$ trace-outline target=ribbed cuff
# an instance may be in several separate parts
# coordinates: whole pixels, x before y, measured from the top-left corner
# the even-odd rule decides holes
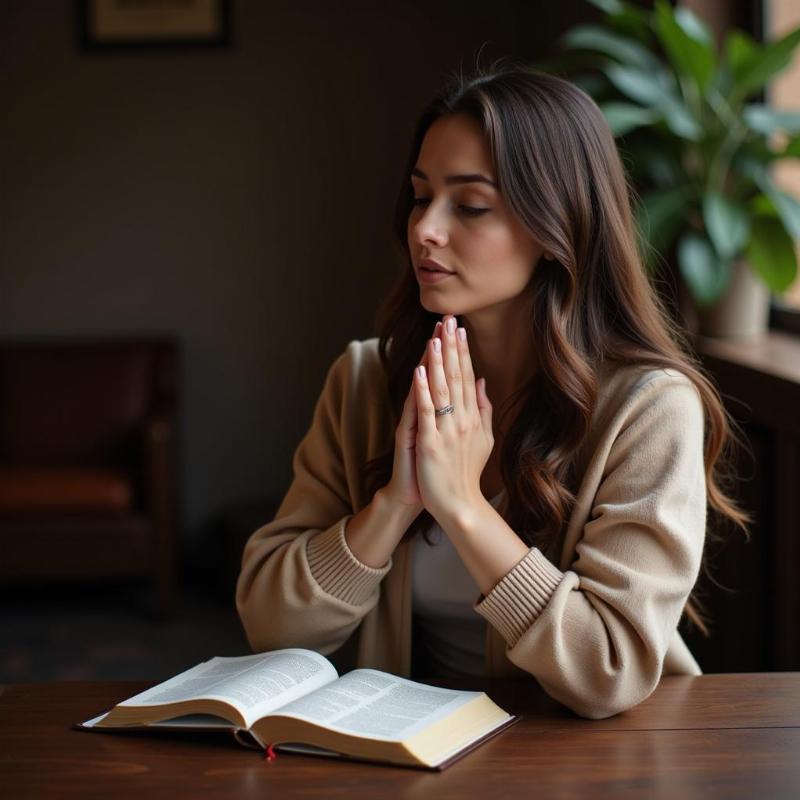
[[[353,605],[360,605],[367,601],[385,575],[389,572],[392,563],[391,559],[385,567],[375,568],[366,565],[359,561],[348,547],[344,534],[345,527],[352,514],[342,519],[338,525],[309,539],[306,548],[308,563],[313,577],[324,591],[343,601]]]
[[[475,605],[474,609],[499,631],[509,646],[513,647],[526,630],[534,623],[565,574],[548,561],[538,548],[534,547],[501,579],[484,599]]]

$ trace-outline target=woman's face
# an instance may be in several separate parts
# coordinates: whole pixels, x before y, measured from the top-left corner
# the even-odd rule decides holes
[[[462,315],[491,308],[505,314],[516,299],[520,300],[543,250],[512,214],[498,190],[488,145],[478,122],[468,115],[454,114],[438,118],[427,131],[411,178],[415,200],[408,222],[408,243],[415,274],[419,283],[421,304],[432,313]],[[423,269],[427,260],[432,260],[452,274],[435,279]]]

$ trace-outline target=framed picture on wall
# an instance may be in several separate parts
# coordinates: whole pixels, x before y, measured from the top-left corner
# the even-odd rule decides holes
[[[79,33],[81,46],[86,49],[121,49],[195,47],[224,47],[230,45],[230,0],[78,0]]]

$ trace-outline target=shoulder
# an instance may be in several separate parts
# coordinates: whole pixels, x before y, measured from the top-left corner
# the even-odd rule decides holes
[[[700,393],[692,380],[682,371],[672,368],[657,368],[641,365],[607,366],[600,371],[598,399],[594,415],[595,435],[599,437],[617,436],[633,426],[647,426],[654,434],[657,427],[663,435],[668,435],[670,431],[702,435],[705,413]]]
[[[327,401],[340,410],[349,409],[362,415],[378,412],[383,413],[388,402],[388,386],[379,353],[378,337],[362,340],[352,340],[334,361],[328,371],[323,390],[323,396]]]
[[[379,354],[379,341],[377,337],[361,340],[351,340],[337,360],[346,364],[348,369],[355,372],[372,372],[376,370],[382,370]]]
[[[323,402],[336,426],[346,461],[361,465],[384,453],[392,438],[393,429],[392,414],[387,381],[379,353],[379,338],[352,340],[334,362],[329,371],[323,395]]]
[[[599,378],[598,406],[602,404],[617,408],[647,405],[671,406],[696,405],[701,402],[699,393],[694,383],[684,372],[674,368],[656,367],[644,365],[611,365],[600,370]]]
[[[344,385],[368,385],[379,383],[383,378],[384,374],[379,354],[378,337],[368,339],[350,341],[344,350],[335,360],[330,368],[328,376],[328,382],[334,381]]]

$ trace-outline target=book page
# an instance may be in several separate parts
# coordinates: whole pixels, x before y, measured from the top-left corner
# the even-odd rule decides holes
[[[208,714],[189,714],[163,721],[157,724],[159,728],[176,728],[197,727],[217,729],[231,730],[232,726],[231,722],[223,718]],[[94,718],[81,723],[79,727],[88,728],[93,728],[108,715],[102,714]]]
[[[342,676],[338,680],[288,704],[273,712],[277,715],[296,717],[339,731],[368,738],[392,741],[402,741],[450,714],[458,708],[478,697],[482,693],[460,691],[429,686],[370,669],[359,669]]]
[[[186,671],[119,704],[121,706],[150,706],[202,698],[222,700],[238,708],[250,725],[263,714],[337,679],[338,674],[332,664],[320,654],[304,649],[286,649],[240,657],[216,657]]]

